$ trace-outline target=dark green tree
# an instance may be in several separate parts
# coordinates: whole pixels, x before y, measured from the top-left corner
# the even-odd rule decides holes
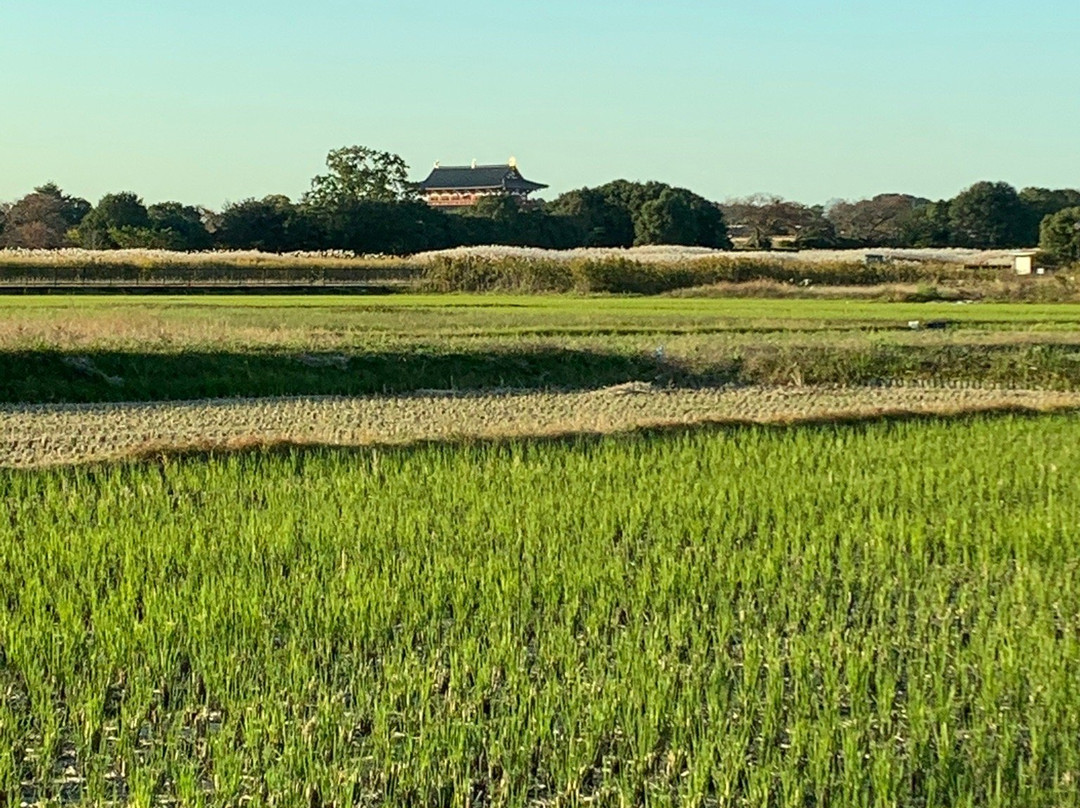
[[[673,244],[719,248],[731,247],[722,213],[716,205],[685,189],[677,188],[665,188],[657,198],[644,203],[641,207],[635,220],[635,244]]]
[[[599,189],[583,188],[562,194],[546,207],[551,214],[568,218],[577,231],[576,243],[581,246],[596,247],[631,247],[634,240],[634,223],[629,209],[615,200],[614,195],[609,196]]]
[[[1040,236],[1040,224],[1048,216],[1070,207],[1080,207],[1080,190],[1072,189],[1051,189],[1035,187],[1028,187],[1020,191],[1019,196],[1028,211],[1028,225],[1030,229],[1026,244],[1036,243]]]
[[[671,187],[664,183],[653,181],[643,183],[630,181],[623,179],[618,179],[600,186],[596,189],[610,202],[628,212],[632,219],[636,219],[642,208],[646,203],[658,199],[662,192]]]
[[[414,187],[408,180],[408,167],[399,155],[358,146],[333,150],[327,157],[328,173],[313,178],[311,190],[302,198],[302,206],[319,228],[323,246],[365,253],[407,253],[447,246],[449,227],[444,214],[419,201]]]
[[[730,246],[723,214],[717,205],[687,190],[653,181],[642,183],[619,179],[590,190],[604,203],[603,207],[595,197],[589,200],[593,215],[604,224],[603,235],[615,246],[626,246],[625,238],[630,234],[624,230],[628,217],[633,233],[632,244],[674,243],[725,248]]]
[[[157,236],[153,233],[148,212],[141,199],[133,191],[105,195],[84,218],[74,233],[80,246],[91,249],[115,249],[121,247],[159,246]]]
[[[949,204],[949,223],[953,246],[988,249],[1030,246],[1031,238],[1029,214],[1017,191],[1007,182],[978,182],[959,194]]]
[[[206,228],[203,218],[203,211],[196,207],[176,202],[165,202],[152,205],[147,209],[150,228],[159,238],[161,244],[167,249],[186,251],[195,251],[209,249],[213,243],[213,238]]]
[[[1059,261],[1067,263],[1080,263],[1080,206],[1063,209],[1044,218],[1040,227],[1039,247]]]
[[[475,204],[463,211],[465,215],[482,217],[490,219],[499,225],[506,228],[513,228],[522,216],[521,204],[514,197],[503,194],[494,194],[489,196],[484,196],[477,200]]]
[[[940,200],[915,208],[903,223],[897,245],[915,247],[945,247],[952,244],[950,210],[950,201]]]
[[[359,201],[316,212],[322,233],[324,247],[349,250],[359,253],[404,254],[453,246],[449,237],[450,225],[448,220],[456,218],[465,219],[469,217],[455,217],[432,208],[424,202],[414,201],[383,202],[378,201]]]
[[[285,195],[271,195],[260,200],[248,199],[226,206],[215,219],[215,241],[221,246],[231,249],[251,249],[275,253],[318,248],[322,245],[321,237],[314,214],[302,206],[296,205]]]
[[[492,243],[516,246],[528,246],[559,249],[582,245],[581,227],[569,217],[552,213],[547,205],[521,202],[514,197],[506,195],[492,195],[480,198],[475,204],[459,213],[447,214],[443,216],[449,227],[447,236],[453,243],[471,245]]]

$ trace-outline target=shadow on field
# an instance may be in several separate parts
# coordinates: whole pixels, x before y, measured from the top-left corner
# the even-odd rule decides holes
[[[155,401],[211,398],[316,395],[358,395],[404,393],[425,390],[478,390],[504,388],[583,390],[635,381],[684,385],[725,383],[737,378],[738,363],[710,368],[708,373],[692,374],[679,364],[660,357],[549,348],[539,348],[497,352],[384,352],[349,354],[342,353],[198,352],[169,353],[99,352],[76,354],[57,352],[0,352],[0,403],[81,403]]]
[[[1065,344],[1003,345],[905,345],[882,343],[856,346],[760,344],[697,358],[692,366],[677,357],[647,353],[634,354],[537,346],[498,350],[442,352],[432,348],[364,353],[294,352],[97,352],[78,354],[50,351],[0,352],[0,404],[130,402],[239,397],[396,394],[423,391],[471,391],[503,389],[585,390],[637,381],[667,386],[695,387],[727,384],[872,386],[895,383],[958,383],[1023,388],[1070,390],[1080,389],[1080,346]]]

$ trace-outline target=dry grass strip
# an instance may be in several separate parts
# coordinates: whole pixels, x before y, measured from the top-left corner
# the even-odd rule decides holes
[[[653,427],[715,423],[787,423],[916,414],[954,414],[999,410],[1044,411],[1080,408],[1080,392],[929,387],[850,388],[836,387],[751,387],[696,389],[657,389],[645,384],[634,383],[588,392],[531,392],[517,391],[459,394],[436,391],[389,397],[311,397],[88,405],[7,405],[0,408],[0,467],[36,467],[110,460],[174,452],[225,450],[277,445],[318,445],[351,446],[410,443],[420,441],[611,433]]]

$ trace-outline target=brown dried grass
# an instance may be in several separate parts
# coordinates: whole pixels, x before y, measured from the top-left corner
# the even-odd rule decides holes
[[[696,390],[651,388],[646,385],[623,385],[603,390],[571,393],[512,392],[454,395],[434,393],[388,397],[233,400],[148,404],[8,406],[0,409],[0,466],[25,468],[189,454],[206,454],[299,447],[401,445],[434,441],[498,440],[608,434],[647,429],[666,429],[710,425],[827,423],[911,415],[950,416],[997,411],[1038,412],[1080,408],[1080,393],[921,386],[870,388],[816,387],[749,387]]]

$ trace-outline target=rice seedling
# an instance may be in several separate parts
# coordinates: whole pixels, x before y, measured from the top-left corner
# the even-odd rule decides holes
[[[0,789],[7,803],[258,805],[425,805],[1080,806],[1080,487],[1080,424],[1074,416],[1012,416],[944,422],[916,421],[788,428],[744,427],[614,438],[349,451],[282,452],[45,471],[0,470]]]

